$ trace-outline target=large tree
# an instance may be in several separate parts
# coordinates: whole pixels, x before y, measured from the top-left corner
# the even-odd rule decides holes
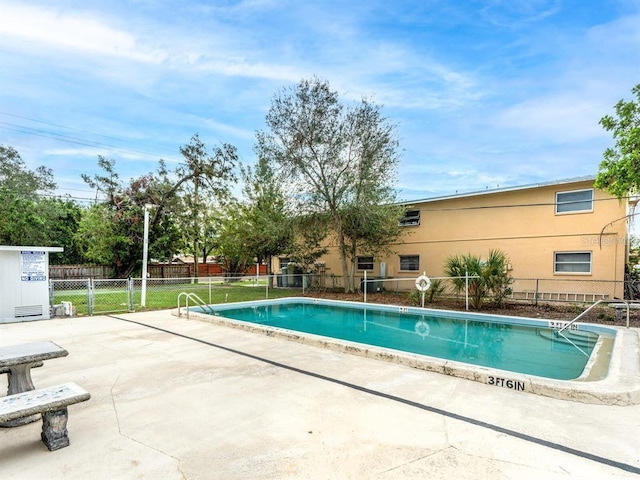
[[[219,227],[215,236],[215,241],[216,251],[219,255],[227,275],[232,276],[236,274],[241,275],[245,273],[249,265],[253,262],[254,252],[250,249],[249,244],[251,234],[245,223],[244,213],[240,204],[234,201],[230,201],[226,206],[220,218]]]
[[[615,142],[615,146],[606,149],[595,181],[595,187],[603,189],[620,198],[640,193],[640,83],[632,88],[633,100],[620,100],[615,106],[615,115],[606,115],[599,121],[605,130],[612,132]]]
[[[197,134],[191,138],[190,143],[180,148],[185,161],[176,171],[179,180],[176,185],[182,194],[184,212],[181,222],[185,251],[193,255],[195,276],[198,276],[198,259],[201,254],[204,262],[215,246],[214,238],[217,226],[218,211],[230,197],[230,184],[236,180],[235,171],[238,158],[236,148],[228,144],[224,144],[209,151]]]
[[[164,234],[158,227],[163,217],[162,213],[169,207],[169,201],[162,195],[167,173],[162,161],[157,172],[132,179],[127,183],[123,182],[116,170],[116,161],[99,156],[98,162],[101,172],[93,176],[81,175],[85,182],[97,192],[96,196],[101,199],[86,210],[80,222],[76,235],[77,242],[88,261],[99,264],[113,265],[116,277],[125,278],[140,270],[143,248],[144,214],[145,205],[152,204],[156,206],[151,212],[149,224],[150,252],[155,250],[155,239]]]
[[[242,223],[246,233],[247,248],[252,252],[258,262],[265,261],[270,275],[271,261],[273,256],[290,252],[293,242],[293,215],[289,208],[290,204],[281,180],[266,159],[260,157],[257,163],[253,168],[248,166],[241,169],[244,186],[244,201],[240,206],[242,217]]]
[[[388,225],[398,223],[398,209],[393,206],[395,199],[394,185],[399,157],[399,144],[394,125],[381,114],[381,108],[366,99],[347,105],[342,104],[337,92],[332,90],[328,82],[314,78],[303,80],[293,87],[285,89],[275,96],[266,117],[268,131],[258,132],[256,149],[260,157],[267,159],[280,167],[279,175],[295,189],[295,195],[290,199],[296,203],[296,215],[326,214],[337,245],[347,292],[353,291],[357,247],[365,231],[370,232],[380,226],[389,231]],[[391,242],[397,237],[380,235],[378,241]],[[382,215],[368,216],[374,205]]]
[[[149,225],[149,257],[167,261],[179,250],[180,234],[175,221],[179,214],[176,194],[177,188],[175,179],[171,178],[164,162],[160,161],[157,171],[129,180],[128,184],[123,182],[117,173],[115,160],[99,156],[98,164],[102,171],[92,177],[82,175],[83,179],[97,191],[97,197],[102,199],[87,210],[82,217],[76,237],[84,255],[90,262],[113,265],[118,277],[128,277],[135,271],[140,269],[143,249],[144,215],[145,205],[151,205]]]
[[[84,251],[94,261],[105,261],[116,266],[116,276],[125,277],[130,275],[139,267],[142,255],[145,205],[150,205],[149,236],[149,254],[151,258],[167,259],[180,250],[186,250],[197,258],[202,252],[205,256],[213,246],[207,246],[213,234],[207,219],[212,218],[211,206],[220,203],[228,194],[228,183],[235,178],[233,172],[237,158],[235,147],[225,144],[210,152],[198,136],[194,135],[189,143],[180,149],[185,161],[172,171],[167,170],[165,163],[161,160],[156,172],[132,179],[126,185],[122,182],[115,168],[115,161],[100,156],[97,161],[103,172],[92,177],[83,174],[83,179],[103,197],[101,204],[92,211],[83,222],[79,239],[83,239]],[[91,235],[92,229],[101,230],[103,235]],[[92,238],[95,244],[88,245],[86,238]],[[108,226],[100,225],[99,221],[112,223]]]

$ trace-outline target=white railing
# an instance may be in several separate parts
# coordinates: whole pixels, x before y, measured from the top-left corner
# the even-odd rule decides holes
[[[211,306],[203,301],[198,295],[192,292],[181,292],[177,298],[177,303],[178,317],[181,317],[181,311],[180,302],[183,297],[185,298],[185,302],[186,314],[188,320],[189,318],[189,300],[193,299],[197,305],[205,309],[211,314],[215,313]]]

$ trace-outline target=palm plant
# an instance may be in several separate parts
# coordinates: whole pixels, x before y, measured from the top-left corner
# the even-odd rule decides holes
[[[471,254],[462,255],[456,254],[449,257],[445,260],[445,272],[451,279],[458,295],[465,289],[468,281],[469,296],[471,304],[474,309],[480,309],[485,299],[490,298],[499,306],[503,304],[506,297],[510,292],[510,284],[514,281],[507,272],[508,258],[501,250],[491,250],[486,260]]]

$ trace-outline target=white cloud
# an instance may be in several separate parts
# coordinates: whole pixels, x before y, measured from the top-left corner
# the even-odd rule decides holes
[[[598,122],[602,115],[602,106],[599,101],[569,94],[556,93],[550,96],[535,98],[519,103],[500,112],[494,119],[497,127],[509,130],[517,129],[527,138],[562,143],[580,141],[605,136]]]
[[[247,57],[243,51],[231,48],[232,40],[222,40],[222,35],[198,32],[170,32],[173,27],[147,24],[141,26],[141,31],[134,33],[111,26],[109,17],[101,18],[90,12],[78,12],[58,11],[54,8],[9,3],[3,5],[2,21],[0,25],[0,38],[4,38],[5,47],[39,53],[51,51],[60,55],[67,64],[72,61],[65,52],[75,52],[90,57],[91,63],[109,63],[110,59],[120,59],[142,64],[167,67],[183,74],[202,72],[216,73],[231,76],[253,77],[289,81],[302,77],[300,70],[286,65],[257,61]],[[114,81],[119,75],[132,76],[123,68],[106,69],[100,74],[113,76]],[[168,43],[160,37],[155,41],[154,36],[160,29],[172,40]],[[79,69],[83,64],[76,63]],[[152,72],[151,77],[158,75]],[[83,61],[79,57],[76,62]]]
[[[0,25],[0,36],[18,39],[20,43],[25,41],[50,47],[75,50],[94,54],[121,57],[141,62],[160,63],[165,59],[165,55],[159,51],[143,46],[134,35],[108,26],[90,14],[77,14],[63,13],[53,9],[13,3],[3,4],[2,18]]]
[[[557,0],[475,0],[471,2],[305,2],[274,0],[236,0],[227,2],[127,0],[49,3],[45,0],[0,0],[0,52],[7,74],[0,77],[0,102],[5,111],[87,131],[96,142],[109,143],[99,133],[123,139],[110,151],[53,147],[54,139],[10,133],[5,140],[34,156],[43,155],[67,168],[94,168],[97,153],[123,160],[132,176],[138,160],[145,174],[150,164],[139,160],[136,151],[162,152],[148,159],[180,157],[177,148],[197,131],[210,146],[221,140],[231,142],[250,161],[255,129],[260,130],[272,96],[282,87],[314,75],[328,80],[343,100],[359,100],[363,95],[384,106],[383,114],[398,124],[405,155],[399,178],[404,189],[422,198],[427,191],[436,194],[534,182],[595,172],[607,135],[597,123],[637,83],[640,60],[640,17],[636,14],[621,17],[622,6],[606,8],[606,17],[617,19],[603,24],[594,12],[575,16]],[[597,8],[592,0],[585,9]]]
[[[561,8],[561,0],[529,0],[525,1],[503,0],[486,0],[486,4],[480,11],[483,18],[496,26],[512,28],[518,28],[525,24],[538,22],[556,14]]]

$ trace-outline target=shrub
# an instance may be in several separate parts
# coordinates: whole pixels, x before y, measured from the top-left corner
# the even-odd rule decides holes
[[[431,281],[431,285],[429,289],[425,292],[425,303],[432,303],[440,298],[445,292],[446,288],[446,284],[440,279],[435,279]],[[413,305],[414,304],[421,306],[422,304],[422,292],[413,289],[409,295],[409,299]]]
[[[491,250],[486,260],[482,260],[481,257],[469,254],[465,255],[452,255],[445,260],[445,272],[452,280],[458,294],[466,289],[466,275],[468,274],[469,295],[473,309],[480,309],[486,299],[491,299],[497,306],[502,306],[506,298],[511,292],[510,284],[514,282],[512,278],[507,272],[508,258],[501,250]]]

